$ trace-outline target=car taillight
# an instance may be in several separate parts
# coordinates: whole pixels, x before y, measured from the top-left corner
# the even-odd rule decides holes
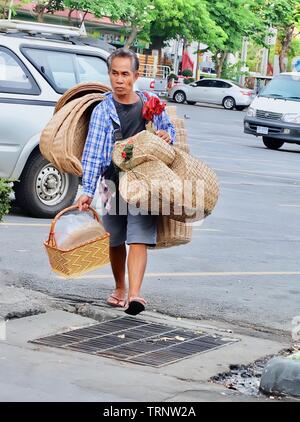
[[[252,96],[252,92],[250,91],[240,91],[242,95],[248,96]]]
[[[150,84],[150,89],[154,89],[155,85],[155,81],[153,79]]]

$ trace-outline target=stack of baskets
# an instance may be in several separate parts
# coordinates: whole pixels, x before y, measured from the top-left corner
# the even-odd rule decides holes
[[[81,159],[88,130],[90,117],[94,107],[105,98],[102,94],[109,91],[109,88],[99,83],[81,83],[70,89],[61,97],[56,106],[54,115],[41,134],[40,143],[40,148],[41,152],[46,159],[56,165],[59,170],[81,176],[82,170]]]
[[[159,214],[158,235],[157,247],[167,247],[186,243],[191,240],[192,230],[190,223],[202,219],[211,213],[217,201],[219,192],[218,182],[215,173],[202,162],[188,154],[188,144],[183,120],[175,117],[175,108],[171,108],[171,120],[175,127],[177,133],[179,125],[180,137],[176,139],[176,146],[170,146],[156,136],[146,131],[142,132],[129,140],[116,143],[113,152],[113,162],[126,173],[121,177],[119,189],[122,197],[128,203],[155,214]],[[133,144],[132,157],[126,160],[122,154],[126,149],[127,142]]]

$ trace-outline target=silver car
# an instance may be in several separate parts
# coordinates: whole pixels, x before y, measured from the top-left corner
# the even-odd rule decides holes
[[[226,109],[231,110],[235,108],[238,110],[242,110],[249,106],[253,98],[253,93],[251,89],[244,88],[237,83],[229,80],[221,79],[201,79],[201,80],[188,84],[178,84],[172,87],[168,94],[169,99],[172,99],[178,103],[182,103],[186,102],[191,105],[197,104],[197,102],[221,105]]]
[[[14,186],[17,203],[30,214],[37,217],[53,217],[59,210],[73,203],[78,189],[79,180],[76,176],[60,172],[56,167],[45,160],[39,150],[40,133],[53,115],[54,107],[60,96],[70,87],[80,82],[91,81],[98,81],[105,84],[109,83],[107,73],[106,59],[110,52],[104,50],[77,43],[71,37],[55,35],[47,37],[43,34],[39,35],[17,29],[0,34],[0,177],[18,181]]]

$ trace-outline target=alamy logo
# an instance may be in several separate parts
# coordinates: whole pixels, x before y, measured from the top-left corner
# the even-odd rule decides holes
[[[300,342],[300,316],[297,316],[292,319],[292,337],[293,341],[295,341]]]
[[[6,339],[6,322],[4,320],[0,319],[0,341],[5,341]]]

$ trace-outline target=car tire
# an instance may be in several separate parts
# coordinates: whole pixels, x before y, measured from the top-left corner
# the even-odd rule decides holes
[[[52,218],[60,211],[73,203],[77,193],[78,189],[79,180],[77,176],[60,172],[54,165],[50,163],[41,155],[38,150],[31,155],[24,168],[19,182],[15,183],[14,190],[15,191],[16,203],[30,215],[34,217],[45,218]]]
[[[242,111],[246,109],[248,106],[236,106],[236,110],[238,111]]]
[[[236,106],[236,105],[235,101],[233,97],[232,97],[229,96],[224,98],[222,103],[223,107],[227,110],[231,110],[235,108]]]
[[[186,96],[184,92],[182,91],[176,91],[173,96],[173,100],[174,99],[176,103],[184,103],[186,100]]]
[[[187,104],[191,105],[195,105],[196,103],[196,101],[187,101]]]
[[[283,146],[284,143],[285,142],[279,139],[276,139],[268,137],[263,137],[263,142],[264,144],[268,149],[277,150]]]

